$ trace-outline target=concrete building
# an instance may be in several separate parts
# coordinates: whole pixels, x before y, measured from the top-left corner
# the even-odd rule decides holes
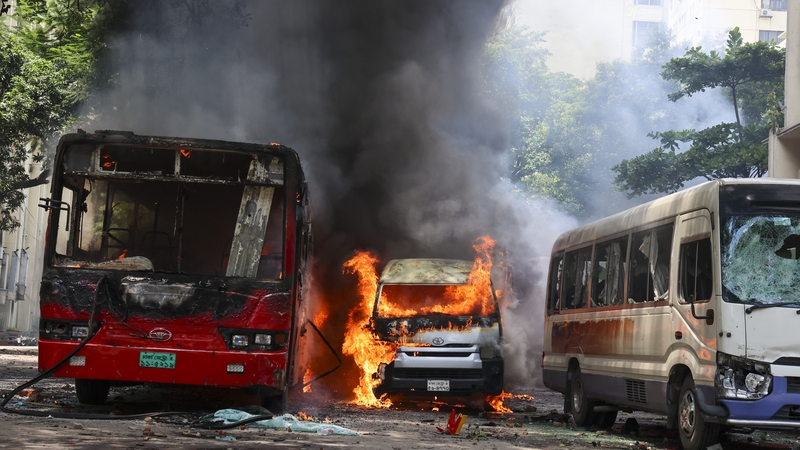
[[[769,176],[779,178],[800,178],[800,5],[796,2],[789,6],[786,39],[785,105],[784,116],[784,128],[771,132],[768,139],[769,153],[768,168]]]
[[[545,32],[546,46],[551,53],[547,63],[551,71],[569,73],[582,78],[588,78],[594,75],[597,63],[629,58],[634,47],[645,43],[651,31],[660,26],[663,21],[662,0],[574,0],[568,3],[533,0],[517,0],[514,6],[514,25],[524,26],[533,31]]]
[[[786,30],[788,0],[665,0],[665,23],[673,34],[677,42],[685,43],[689,47],[696,46],[723,45],[729,30],[738,26],[745,42],[766,41],[772,40],[782,42],[781,34]]]
[[[39,288],[42,272],[42,259],[47,213],[37,206],[40,198],[49,197],[49,184],[25,189],[26,202],[14,213],[21,226],[11,232],[0,232],[0,330],[9,328],[24,331],[34,331],[38,330],[39,314]],[[37,177],[42,171],[42,164],[29,162],[27,166],[31,177]]]
[[[551,71],[569,73],[581,78],[588,78],[594,75],[597,63],[630,58],[633,50],[647,44],[653,31],[661,27],[670,29],[677,42],[687,47],[700,45],[723,46],[729,30],[738,26],[746,43],[760,40],[781,40],[781,34],[786,30],[787,6],[789,0],[574,0],[568,3],[539,0],[516,0],[512,10],[514,25],[527,27],[531,30],[545,32],[545,46],[552,54],[548,60],[548,66]]]
[[[21,226],[12,232],[0,232],[0,330],[13,329],[29,332],[38,330],[39,314],[39,287],[42,271],[42,258],[46,221],[46,212],[38,207],[39,198],[49,197],[49,185],[41,185],[21,191],[27,196],[21,208],[14,213]],[[42,172],[42,165],[29,160],[27,166],[29,175],[35,178]],[[0,18],[0,23],[12,27],[18,25],[11,15],[3,14]],[[16,1],[6,0],[4,5],[12,8],[8,11],[13,14]]]

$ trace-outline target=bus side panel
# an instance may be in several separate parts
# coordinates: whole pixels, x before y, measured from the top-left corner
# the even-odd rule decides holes
[[[569,317],[554,315],[549,317],[549,333],[547,337],[549,353],[545,352],[543,376],[547,387],[560,392],[567,392],[567,372],[571,359],[577,361],[583,375],[587,396],[592,399],[654,411],[665,411],[668,375],[667,357],[669,350],[671,327],[670,307],[662,302],[621,309],[601,310],[573,315]]]

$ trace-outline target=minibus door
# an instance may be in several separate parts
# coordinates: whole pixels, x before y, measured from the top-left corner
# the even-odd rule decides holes
[[[715,364],[714,357],[716,349],[716,326],[714,322],[713,300],[716,293],[715,261],[717,253],[713,247],[711,214],[706,208],[679,216],[676,228],[676,238],[674,242],[678,244],[678,251],[672,251],[672,257],[677,259],[671,270],[670,290],[675,293],[672,297],[674,342],[678,347],[693,349],[684,353],[688,359],[691,354],[697,355],[698,361],[686,361],[690,367],[698,368],[695,364]]]

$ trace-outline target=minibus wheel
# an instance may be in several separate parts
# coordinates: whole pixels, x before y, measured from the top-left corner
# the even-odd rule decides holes
[[[99,405],[104,403],[108,396],[110,388],[110,382],[107,380],[83,379],[75,379],[75,388],[77,399],[81,404],[92,405]]]
[[[683,381],[679,397],[678,412],[678,425],[681,442],[685,450],[695,450],[704,449],[711,445],[718,442],[720,430],[720,425],[713,423],[707,423],[703,418],[698,405],[695,385],[691,376],[687,376]]]
[[[576,425],[581,426],[589,426],[593,425],[594,415],[593,409],[595,405],[586,396],[585,389],[579,366],[572,375],[572,379],[570,392],[571,398],[571,412]]]
[[[594,412],[594,417],[593,424],[597,427],[602,429],[606,429],[614,425],[616,421],[618,415],[618,411],[604,411],[602,412]]]

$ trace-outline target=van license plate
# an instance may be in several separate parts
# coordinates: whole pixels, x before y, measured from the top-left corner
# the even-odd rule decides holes
[[[449,380],[427,380],[427,391],[450,391],[450,384]]]
[[[174,369],[176,361],[176,354],[171,353],[153,352],[140,352],[139,366],[144,367],[159,368]]]

